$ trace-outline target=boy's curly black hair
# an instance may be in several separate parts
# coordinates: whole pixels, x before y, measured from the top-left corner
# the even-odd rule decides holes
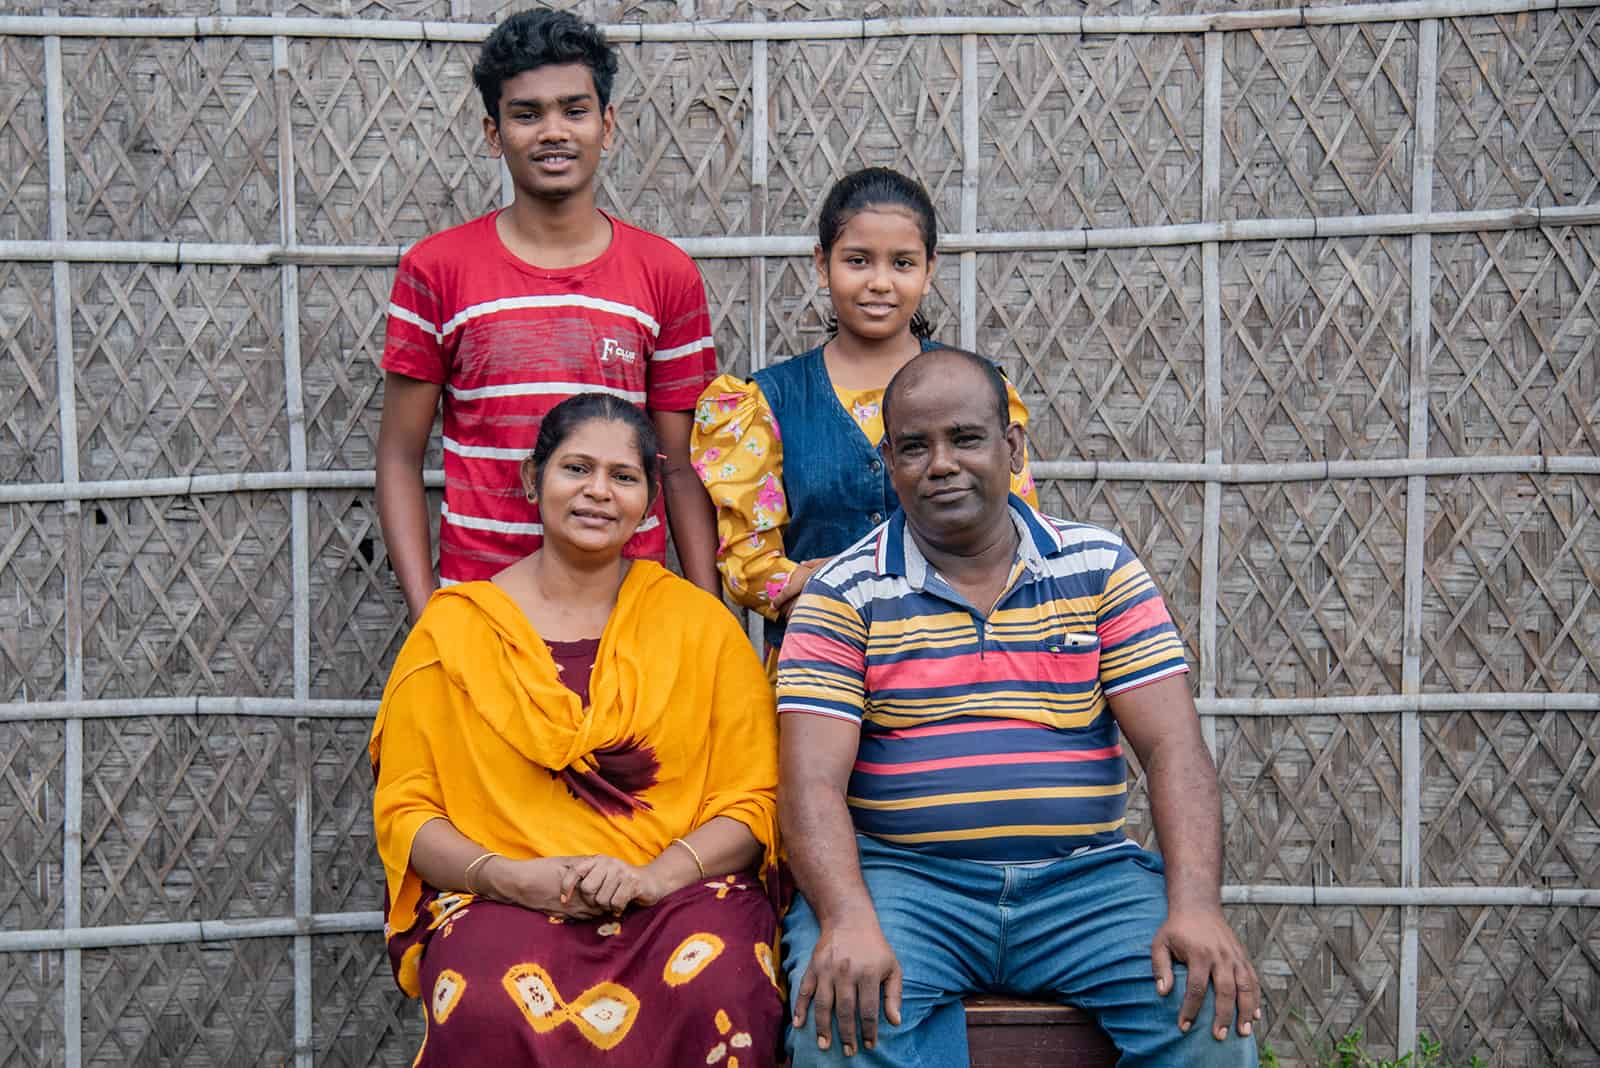
[[[497,124],[500,117],[499,106],[503,83],[527,71],[550,65],[581,63],[590,69],[602,112],[609,103],[618,64],[616,52],[596,26],[568,12],[536,9],[513,14],[502,21],[484,42],[472,71],[473,82],[482,96],[486,111]]]

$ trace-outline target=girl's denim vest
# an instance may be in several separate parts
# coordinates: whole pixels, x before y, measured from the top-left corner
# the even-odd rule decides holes
[[[790,518],[782,533],[786,557],[797,562],[818,557],[831,557],[855,543],[900,506],[881,457],[841,405],[828,378],[820,346],[806,353],[757,372],[753,376],[770,406],[781,434],[783,453],[783,483]],[[784,630],[783,622],[765,622],[765,641],[780,647]]]

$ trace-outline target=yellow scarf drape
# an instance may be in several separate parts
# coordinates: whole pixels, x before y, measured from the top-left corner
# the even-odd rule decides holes
[[[378,774],[373,808],[377,843],[388,881],[391,926],[400,931],[411,925],[422,884],[408,862],[415,834],[429,819],[445,818],[474,843],[514,858],[604,853],[637,865],[649,862],[678,837],[720,814],[738,820],[762,843],[770,863],[776,847],[776,721],[772,693],[762,666],[737,622],[718,601],[650,561],[633,561],[600,641],[587,708],[562,682],[548,648],[507,594],[491,582],[471,582],[437,591],[409,637],[391,673],[368,747]],[[594,770],[593,752],[628,743],[648,747],[657,763],[655,783],[637,794],[647,806],[622,815],[603,813],[573,796],[552,772]]]

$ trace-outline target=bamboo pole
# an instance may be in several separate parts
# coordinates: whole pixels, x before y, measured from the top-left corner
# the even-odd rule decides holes
[[[1488,210],[1269,219],[1223,220],[1158,226],[940,234],[940,250],[949,253],[1004,253],[1024,251],[1079,251],[1281,240],[1496,231],[1600,224],[1600,203],[1551,208],[1513,208]],[[98,262],[166,265],[205,264],[268,266],[284,264],[342,266],[394,266],[410,245],[320,246],[278,242],[268,244],[89,240],[0,240],[0,259],[28,262]],[[671,239],[692,257],[702,259],[735,259],[809,256],[813,243],[810,237],[755,234],[705,237],[684,236]]]
[[[69,717],[63,725],[62,925],[66,932],[79,928],[82,918],[83,774],[83,720]],[[80,478],[78,430],[76,416],[76,367],[73,343],[71,270],[69,264],[59,259],[52,263],[52,305],[57,375],[58,429],[60,434],[63,486],[74,486]],[[45,40],[46,124],[48,170],[48,231],[52,243],[64,243],[68,235],[65,151],[65,109],[61,38],[53,35]],[[83,596],[80,508],[77,499],[64,499],[63,515],[67,530],[64,619],[64,682],[67,699],[83,698],[83,661],[82,638]],[[65,1062],[75,1066],[82,1061],[82,963],[79,949],[67,949],[62,957],[62,1040]]]
[[[1411,306],[1408,415],[1408,456],[1413,462],[1426,461],[1429,451],[1429,377],[1432,301],[1432,236],[1421,232],[1410,239]],[[1402,663],[1402,693],[1415,694],[1421,692],[1421,677],[1427,473],[1407,475]],[[1419,27],[1415,133],[1412,179],[1412,211],[1425,217],[1431,212],[1436,126],[1438,39],[1438,21],[1424,20]],[[1418,712],[1408,709],[1401,716],[1401,788],[1402,798],[1401,883],[1407,887],[1421,886],[1422,737]],[[1420,971],[1420,917],[1416,905],[1405,906],[1401,919],[1397,1047],[1400,1056],[1410,1055],[1416,1048]]]
[[[252,939],[376,932],[383,929],[383,914],[378,911],[357,911],[238,920],[211,920],[102,926],[71,930],[47,929],[0,932],[0,953],[64,951],[180,943],[213,943]],[[1223,904],[1289,905],[1324,907],[1490,908],[1494,907],[1600,908],[1600,888],[1439,886],[1389,887],[1308,886],[1271,884],[1227,884],[1222,887]]]
[[[978,237],[978,205],[982,163],[978,69],[978,39],[973,33],[961,36],[961,105],[963,160],[960,207],[960,237],[963,241]],[[977,253],[971,249],[959,252],[959,344],[966,349],[974,352],[977,347]]]
[[[1600,713],[1600,693],[1506,693],[1380,694],[1361,696],[1272,698],[1200,698],[1196,703],[1202,716],[1263,717],[1421,713],[1438,714],[1466,711],[1492,713],[1533,712]],[[0,723],[159,716],[292,718],[369,720],[377,713],[378,701],[359,699],[309,699],[192,696],[180,697],[0,702]]]
[[[1217,242],[1206,242],[1202,247],[1204,451],[1206,467],[1220,467],[1223,462],[1222,437],[1222,344],[1220,274],[1220,249]],[[1199,645],[1199,695],[1203,700],[1216,698],[1218,685],[1217,641],[1219,604],[1221,520],[1221,482],[1210,477],[1204,482]],[[1208,221],[1220,218],[1222,39],[1220,33],[1207,33],[1203,39],[1202,214]],[[1216,758],[1216,725],[1211,717],[1202,719],[1203,736],[1212,757]]]
[[[1600,456],[1529,455],[1513,456],[1488,455],[1475,457],[1397,458],[1374,460],[1322,461],[1282,464],[1240,464],[1149,461],[1035,461],[1031,468],[1036,479],[1046,481],[1112,481],[1213,482],[1224,484],[1254,484],[1343,479],[1478,476],[1511,474],[1600,475]],[[166,497],[248,492],[372,489],[375,477],[371,470],[254,472],[83,482],[0,484],[0,504]],[[443,471],[425,471],[424,484],[431,489],[443,487]]]
[[[1289,8],[1274,10],[1183,15],[1119,16],[950,16],[769,22],[765,23],[680,20],[658,23],[609,24],[601,29],[615,43],[846,40],[908,36],[1142,34],[1180,34],[1485,16],[1595,6],[1600,0],[1419,0],[1413,2]],[[208,37],[251,37],[334,38],[474,44],[484,40],[492,24],[427,20],[396,20],[242,16],[165,17],[75,17],[14,15],[0,17],[0,34],[23,36],[193,38]]]

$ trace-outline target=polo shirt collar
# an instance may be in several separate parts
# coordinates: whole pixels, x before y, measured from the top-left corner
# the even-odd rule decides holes
[[[910,533],[904,510],[898,508],[881,530],[875,563],[878,575],[904,577],[912,588],[924,589],[931,567]],[[1066,551],[1062,537],[1035,509],[1014,493],[1008,497],[1008,507],[1012,521],[1019,534],[1018,554],[1024,565],[1031,573],[1038,574],[1044,570],[1044,561]]]

